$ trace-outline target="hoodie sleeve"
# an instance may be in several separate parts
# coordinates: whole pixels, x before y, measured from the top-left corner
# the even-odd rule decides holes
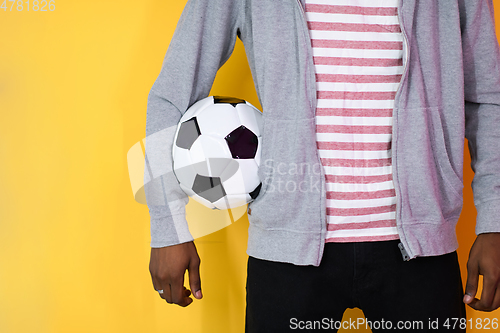
[[[494,21],[493,5],[491,0],[460,0],[461,18],[465,95],[466,132],[472,161],[471,165],[475,174],[472,184],[475,205],[477,209],[476,233],[500,232],[500,56]]]
[[[183,243],[193,240],[188,228],[185,216],[185,206],[189,200],[181,189],[172,172],[172,145],[177,124],[183,113],[195,102],[208,96],[217,72],[230,56],[235,46],[242,9],[239,1],[229,0],[189,0],[183,11],[164,59],[161,70],[149,93],[147,106],[145,174],[144,178],[146,198],[151,220],[151,247],[163,247]]]

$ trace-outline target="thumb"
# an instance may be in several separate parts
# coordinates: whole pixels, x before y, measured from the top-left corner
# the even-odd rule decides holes
[[[465,291],[464,300],[463,298],[464,303],[469,304],[473,301],[477,292],[479,278],[479,274],[478,265],[474,263],[475,264],[468,263],[467,268],[468,273]]]
[[[194,297],[197,299],[201,299],[202,297],[201,286],[201,281],[199,271],[200,260],[195,260],[197,261],[192,260],[189,265],[188,272],[189,270],[189,279],[190,287]]]

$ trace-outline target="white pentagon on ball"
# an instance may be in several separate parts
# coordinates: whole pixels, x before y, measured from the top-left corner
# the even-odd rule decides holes
[[[247,204],[256,198],[261,188],[261,182],[258,175],[260,160],[262,125],[262,112],[246,101],[232,97],[210,96],[195,103],[187,110],[180,120],[175,135],[172,152],[173,158],[173,169],[181,187],[188,196],[208,207],[214,209],[228,209],[237,207]]]

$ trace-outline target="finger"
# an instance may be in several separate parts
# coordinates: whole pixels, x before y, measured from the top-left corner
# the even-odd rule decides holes
[[[155,290],[159,295],[160,297],[170,303],[171,303],[170,291],[169,287],[168,280],[166,277],[160,276],[157,274],[153,274],[152,272],[151,276],[153,281],[153,285]]]
[[[155,291],[159,292],[158,291],[163,289],[162,286],[161,282],[157,279],[155,274],[151,273],[151,277],[153,286],[155,290]],[[161,293],[160,296],[162,296]]]
[[[479,272],[477,262],[472,263],[469,259],[469,261],[467,265],[467,270],[468,272],[466,285],[464,298],[463,299],[464,303],[468,304],[472,306],[472,302],[474,302],[474,298],[477,292],[478,283],[479,279]]]
[[[162,299],[166,299],[165,291],[159,279],[156,278],[156,276],[152,275],[152,278],[153,286],[155,290],[159,295]],[[167,285],[168,287],[168,284]]]
[[[186,288],[184,286],[184,277],[182,274],[182,277],[172,280],[171,285],[170,283],[171,290],[171,294],[173,303],[177,304],[184,307],[190,304],[193,300],[189,297],[185,297],[185,292]]]
[[[481,294],[481,297],[478,302],[475,303],[475,308],[476,310],[487,311],[490,309],[493,301],[496,289],[496,285],[495,281],[491,279],[488,275],[484,275],[483,278],[483,286]]]
[[[160,295],[167,303],[172,304],[173,302],[171,294],[171,288],[170,284],[165,284],[163,288],[163,294],[160,294]]]
[[[200,261],[199,259],[197,260],[192,260],[190,263],[188,270],[190,287],[194,297],[198,299],[200,299],[203,297],[201,289],[201,280],[199,270]]]
[[[496,290],[494,299],[491,307],[491,311],[493,311],[499,308],[500,306],[500,290],[497,288]]]
[[[152,283],[155,291],[158,291],[163,289],[160,283],[156,278],[152,276]]]

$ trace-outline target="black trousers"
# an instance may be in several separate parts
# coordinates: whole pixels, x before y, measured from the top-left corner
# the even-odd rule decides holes
[[[327,243],[320,266],[298,266],[291,264],[267,261],[250,257],[248,261],[247,286],[246,333],[260,332],[319,331],[336,332],[339,327],[359,329],[368,325],[375,332],[445,332],[465,332],[460,327],[460,320],[463,324],[466,318],[460,269],[456,252],[434,257],[420,257],[404,262],[398,246],[399,240],[393,241],[350,243]],[[341,322],[345,309],[359,307],[365,315],[366,319],[360,318],[355,322]]]

